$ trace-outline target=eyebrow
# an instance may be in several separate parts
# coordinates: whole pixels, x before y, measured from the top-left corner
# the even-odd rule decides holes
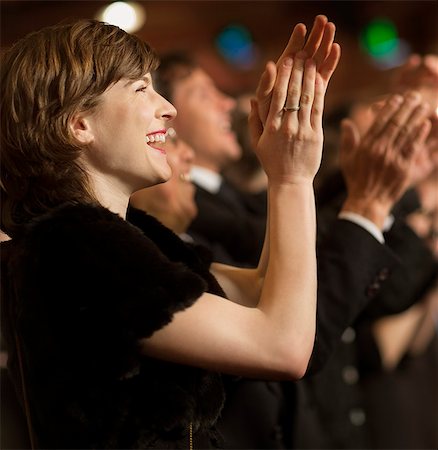
[[[143,81],[148,84],[151,84],[152,80],[151,77],[147,75],[137,79],[129,79],[124,86],[126,87],[134,83],[139,81]]]

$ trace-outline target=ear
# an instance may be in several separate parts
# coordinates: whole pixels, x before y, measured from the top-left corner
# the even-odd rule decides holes
[[[80,144],[87,145],[94,141],[94,136],[92,131],[91,122],[87,116],[81,113],[76,113],[73,117],[70,122],[69,127],[70,125],[70,130],[73,136]]]

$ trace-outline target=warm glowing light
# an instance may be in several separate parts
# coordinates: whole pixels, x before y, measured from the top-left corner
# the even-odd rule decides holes
[[[126,2],[118,1],[113,3],[112,3],[99,12],[98,19],[107,23],[117,26],[130,33],[134,32],[140,29],[145,22],[146,18],[145,10],[138,4],[133,2]]]

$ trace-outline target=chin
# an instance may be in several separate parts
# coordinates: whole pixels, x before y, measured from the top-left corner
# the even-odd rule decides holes
[[[149,185],[152,186],[153,186],[165,183],[166,182],[171,178],[169,177],[161,176],[163,177],[158,177]]]
[[[154,175],[155,175],[154,179],[151,185],[160,184],[166,182],[171,179],[172,175],[172,170],[170,166],[166,165],[167,166],[162,166],[156,170]]]
[[[227,153],[229,157],[229,159],[235,161],[241,158],[242,155],[242,151],[241,147],[236,143],[238,142],[233,142],[233,144],[231,144],[228,146],[227,147]]]
[[[143,179],[138,182],[134,188],[133,192],[135,192],[143,189],[152,187],[163,183],[167,181],[171,177],[164,174],[162,175],[157,176],[153,179]]]

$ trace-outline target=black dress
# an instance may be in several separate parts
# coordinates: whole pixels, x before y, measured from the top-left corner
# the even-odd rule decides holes
[[[190,306],[205,290],[224,296],[223,291],[208,270],[209,261],[153,218],[139,211],[130,210],[130,219],[140,227],[134,226],[102,207],[89,205],[65,205],[30,223],[19,237],[2,244],[2,329],[8,344],[10,370],[19,392],[20,380],[13,330],[18,332],[34,431],[42,448],[189,448],[189,427],[192,426],[194,449],[223,445],[214,425],[224,403],[221,375],[200,369],[140,356],[138,342],[171,321],[174,313]]]

